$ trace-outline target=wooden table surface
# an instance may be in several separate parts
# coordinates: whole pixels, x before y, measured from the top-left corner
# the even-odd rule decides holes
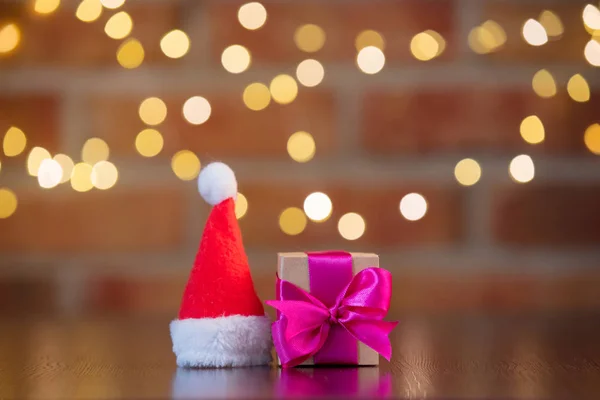
[[[267,367],[215,370],[185,370],[176,368],[166,319],[92,319],[88,320],[0,319],[0,399],[17,398],[142,398],[297,397],[326,396],[371,398],[377,396],[412,398],[562,398],[567,399],[600,398],[600,319],[598,315],[562,316],[529,316],[457,316],[405,317],[392,336],[394,355],[391,363],[383,362],[379,368],[308,368],[285,370]]]

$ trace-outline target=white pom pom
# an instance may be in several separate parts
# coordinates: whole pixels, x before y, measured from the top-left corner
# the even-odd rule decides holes
[[[198,188],[199,192],[206,202],[212,205],[216,205],[229,198],[235,199],[237,195],[237,183],[234,172],[226,164],[219,162],[215,162],[207,165],[200,173],[198,179]]]

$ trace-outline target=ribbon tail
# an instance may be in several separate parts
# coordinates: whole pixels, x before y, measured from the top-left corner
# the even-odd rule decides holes
[[[285,318],[275,321],[272,325],[272,334],[273,342],[277,350],[278,356],[283,367],[296,365],[301,363],[311,355],[300,352],[286,340],[285,335],[287,322]]]
[[[300,364],[318,352],[323,346],[329,334],[330,325],[326,323],[321,323],[316,325],[306,324],[307,321],[300,318],[292,318],[292,320],[283,314],[279,319],[272,324],[272,336],[274,344],[283,367],[292,367]],[[270,301],[270,305],[280,310],[284,304],[288,306],[291,304],[285,301]]]
[[[399,322],[394,322],[372,320],[368,321],[350,321],[341,324],[354,338],[368,346],[381,355],[387,360],[390,361],[392,353],[392,347],[388,335],[396,326]]]

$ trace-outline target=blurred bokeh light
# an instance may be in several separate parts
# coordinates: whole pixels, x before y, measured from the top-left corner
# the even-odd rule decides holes
[[[9,217],[14,214],[17,208],[18,202],[16,194],[11,190],[7,188],[2,187],[0,190],[0,219],[4,219]]]
[[[49,189],[55,187],[60,183],[63,176],[63,171],[61,166],[56,160],[47,158],[41,161],[37,174],[39,186],[45,189]]]
[[[258,82],[249,84],[244,90],[243,93],[243,101],[246,106],[250,109],[254,111],[259,111],[265,109],[269,104],[271,100],[271,94],[269,88],[265,85]]]
[[[492,20],[487,20],[479,26],[474,27],[470,32],[468,38],[468,43],[472,51],[478,54],[485,54],[497,51],[506,43],[507,37],[503,28],[496,22]]]
[[[550,10],[545,10],[540,13],[540,15],[538,19],[540,23],[546,31],[548,36],[552,38],[560,38],[564,31],[564,27],[560,18],[557,14]]]
[[[205,122],[209,119],[211,112],[211,107],[209,102],[203,97],[199,96],[195,96],[186,100],[183,106],[183,113],[184,117],[190,124],[197,125],[203,124]]]
[[[60,0],[35,0],[34,5],[34,11],[39,14],[48,14],[52,13],[57,10],[60,5]]]
[[[173,30],[168,33],[161,39],[160,44],[161,49],[166,56],[170,58],[177,59],[183,57],[189,51],[190,47],[190,40],[186,33],[180,30]]]
[[[16,49],[20,42],[21,38],[21,32],[19,28],[16,24],[12,23],[8,23],[0,27],[0,54],[9,53]]]
[[[129,38],[120,45],[117,51],[117,60],[120,65],[124,68],[129,69],[133,69],[139,67],[142,63],[145,56],[145,52],[143,47],[141,43],[137,39],[133,38]]]
[[[25,150],[27,143],[26,135],[22,130],[16,127],[12,126],[6,132],[3,141],[3,150],[4,154],[8,157],[12,157],[17,156]]]
[[[238,13],[238,20],[243,27],[249,30],[255,30],[261,28],[265,23],[267,19],[267,12],[264,6],[257,2],[252,2],[243,5],[239,8]]]
[[[358,34],[355,40],[355,45],[357,52],[364,48],[370,46],[376,47],[383,51],[385,48],[385,41],[382,35],[378,32],[374,30],[364,30]]]
[[[311,53],[319,51],[324,45],[326,40],[326,36],[324,30],[320,26],[312,24],[308,24],[302,26],[297,29],[294,35],[294,41],[299,49],[305,52]]]
[[[245,216],[248,210],[248,201],[247,199],[242,193],[238,192],[235,201],[235,214],[237,219],[240,219]]]
[[[302,131],[300,131],[291,135],[287,143],[287,149],[288,153],[293,160],[302,163],[310,161],[314,156],[316,151],[316,147],[314,139],[310,133]]]
[[[43,160],[51,158],[50,153],[45,149],[41,147],[34,147],[30,152],[27,159],[27,168],[29,175],[33,176],[37,176],[38,171]]]
[[[153,157],[159,154],[163,148],[164,142],[163,138],[160,132],[154,129],[147,128],[143,130],[136,136],[135,145],[136,149],[141,156],[148,157]]]
[[[84,22],[90,23],[96,20],[100,17],[102,13],[103,7],[100,0],[83,0],[78,6],[76,10],[76,17],[80,20]]]
[[[231,45],[224,50],[221,57],[221,62],[223,66],[227,71],[231,73],[236,74],[243,72],[248,69],[251,63],[251,56],[248,50],[244,46],[238,45]]]
[[[59,164],[61,168],[62,172],[60,183],[64,183],[70,180],[74,166],[74,162],[68,155],[64,154],[57,154],[52,158]]]
[[[357,65],[361,71],[367,74],[375,74],[381,71],[385,64],[385,56],[383,52],[378,48],[373,46],[368,46],[363,48],[358,52],[357,59]]]
[[[509,172],[511,177],[515,182],[522,183],[526,183],[530,181],[534,178],[535,174],[535,169],[533,161],[530,156],[526,155],[519,155],[514,158],[510,163],[509,168]]]
[[[298,93],[298,86],[294,78],[286,74],[282,74],[275,77],[270,83],[269,90],[274,101],[280,104],[288,104],[294,101]]]
[[[318,222],[322,222],[327,220],[330,216],[332,212],[332,203],[329,197],[325,193],[319,192],[314,192],[307,196],[304,202],[304,211],[307,217],[313,221]]]
[[[108,161],[99,161],[92,167],[91,176],[90,176],[92,184],[95,188],[102,190],[106,190],[114,186],[118,179],[118,171],[115,165]]]
[[[100,0],[101,4],[106,8],[111,9],[116,9],[122,6],[125,2],[125,0]]]
[[[92,170],[92,166],[88,164],[84,163],[76,163],[72,171],[70,182],[73,189],[78,192],[86,192],[91,190],[94,186],[91,179]]]
[[[291,207],[286,209],[280,214],[279,219],[279,224],[280,228],[285,234],[293,236],[302,233],[305,229],[307,224],[307,220],[305,214],[301,209],[295,207]]]
[[[172,157],[171,166],[173,171],[178,178],[185,181],[191,180],[196,178],[200,171],[201,164],[199,158],[192,152],[188,150],[183,150],[178,152]]]
[[[428,61],[440,55],[443,51],[445,47],[445,41],[437,32],[431,31],[424,31],[414,36],[411,41],[410,47],[412,55],[418,60],[423,61]]]
[[[321,63],[316,60],[312,59],[308,59],[301,62],[298,66],[296,70],[296,76],[299,82],[303,85],[307,87],[312,87],[316,86],[320,84],[324,78],[325,71]]]
[[[520,133],[522,137],[527,143],[532,144],[536,144],[540,143],[544,140],[545,136],[545,130],[542,122],[539,117],[535,115],[531,115],[523,119],[520,126]]]
[[[356,213],[347,213],[340,218],[338,222],[338,230],[341,236],[345,239],[350,241],[359,239],[363,235],[365,231],[366,227],[365,221],[363,217]]]
[[[548,35],[543,25],[538,21],[534,19],[530,19],[525,22],[522,32],[523,37],[527,43],[533,46],[542,46],[548,42]]]
[[[590,89],[588,84],[584,77],[580,74],[576,74],[571,77],[568,82],[567,86],[567,90],[569,95],[574,101],[581,102],[587,102],[590,98]]]
[[[117,39],[122,39],[129,35],[133,28],[133,22],[131,18],[128,13],[123,11],[117,13],[110,17],[106,23],[104,28],[105,32],[110,38]]]
[[[600,67],[600,42],[592,38],[586,45],[584,49],[584,54],[585,58],[589,64],[596,67]]]
[[[141,102],[138,112],[141,120],[146,124],[152,126],[161,124],[166,118],[167,114],[167,109],[166,105],[163,100],[157,97],[151,97],[147,98]]]
[[[89,138],[84,144],[81,153],[81,159],[86,163],[92,165],[100,161],[103,161],[108,159],[110,151],[107,143],[103,139],[97,138]]]
[[[406,195],[401,199],[399,207],[401,215],[406,219],[410,221],[416,221],[421,219],[425,216],[428,207],[427,202],[424,197],[420,194],[416,193],[411,193]]]
[[[600,155],[600,124],[594,123],[587,128],[584,134],[584,142],[589,151],[596,155]]]
[[[582,15],[583,21],[586,26],[591,29],[594,30],[600,29],[600,10],[596,6],[592,4],[585,5]]]
[[[550,72],[544,69],[537,71],[532,80],[532,87],[535,93],[539,96],[543,98],[549,98],[555,96],[557,92],[556,82],[555,82],[554,78]]]
[[[478,162],[473,159],[467,158],[460,161],[456,164],[454,172],[456,180],[463,186],[471,186],[475,184],[480,180],[481,176],[481,168]]]

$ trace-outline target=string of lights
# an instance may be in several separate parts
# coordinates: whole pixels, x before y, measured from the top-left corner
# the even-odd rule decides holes
[[[52,155],[43,147],[32,147],[26,160],[28,174],[37,178],[40,187],[47,189],[69,182],[74,191],[85,192],[93,189],[108,190],[118,182],[118,169],[109,159],[109,145],[100,138],[90,138],[84,143],[79,163],[66,154]],[[125,0],[81,0],[75,11],[75,17],[86,24],[96,22],[104,12],[114,12],[104,24],[104,31],[109,38],[121,41],[116,53],[116,62],[125,69],[136,69],[144,63],[145,53],[142,43],[131,35],[134,29],[134,21],[129,13],[118,10],[125,5]],[[243,88],[241,99],[248,109],[258,112],[268,107],[272,101],[282,105],[292,104],[300,91],[298,83],[308,89],[323,83],[326,71],[322,63],[311,57],[297,64],[295,75],[279,74],[269,82],[250,82]],[[159,129],[169,111],[165,102],[157,96],[142,100],[138,110],[140,120],[147,126],[135,138],[135,148],[142,157],[155,157],[163,150],[165,140]],[[326,193],[314,192],[307,196],[302,207],[288,207],[279,214],[279,227],[287,236],[303,233],[309,220],[317,223],[329,220],[334,206]],[[374,75],[384,70],[386,41],[382,34],[374,30],[363,30],[355,37],[356,67],[365,74]],[[562,37],[564,26],[559,16],[551,10],[542,10],[537,19],[531,18],[523,23],[521,34],[524,41],[535,48]],[[475,54],[485,55],[500,51],[507,43],[507,34],[498,22],[488,20],[470,30],[466,43]],[[416,60],[426,62],[441,56],[447,47],[443,36],[432,29],[414,34],[410,42],[410,52]],[[589,3],[582,11],[582,22],[591,38],[583,50],[584,57],[591,66],[600,67],[600,9]],[[327,39],[326,31],[315,23],[298,26],[293,35],[293,42],[300,51],[309,54],[316,53],[325,46]],[[310,132],[298,131],[291,134],[287,142],[287,152],[292,160],[299,163],[309,163],[316,154],[317,144]],[[252,66],[252,51],[239,44],[231,44],[221,52],[221,66],[230,74],[241,74]],[[182,148],[171,157],[171,169],[179,179],[186,181],[196,179],[202,164],[194,152]],[[187,34],[178,28],[165,33],[160,41],[160,49],[167,58],[176,59],[184,57],[190,50],[191,42]],[[201,125],[210,119],[212,108],[208,98],[198,95],[188,98],[181,106],[181,112],[186,121],[193,125]],[[238,10],[237,18],[242,27],[250,31],[261,29],[268,21],[268,10],[257,1],[242,5]],[[427,214],[428,202],[420,193],[409,193],[401,199],[398,206],[401,216],[410,221],[418,221]],[[516,183],[526,183],[535,178],[535,166],[532,158],[525,153],[511,159],[508,170],[510,176]],[[460,185],[473,186],[482,178],[482,168],[476,160],[467,157],[456,164],[453,174]],[[342,215],[338,222],[338,232],[347,240],[357,240],[365,233],[366,221],[359,214],[353,212]],[[9,55],[18,50],[23,34],[17,22],[9,22],[0,27],[0,56]],[[522,120],[519,131],[524,142],[531,145],[542,143],[546,137],[543,122],[537,115],[529,115]],[[14,125],[4,135],[3,150],[5,157],[17,157],[27,149],[26,133]],[[532,89],[539,98],[551,98],[558,92],[556,81],[549,71],[542,69],[533,76]],[[583,103],[590,99],[590,87],[582,74],[575,74],[567,82],[567,93],[573,101]],[[15,193],[7,188],[0,188],[0,218],[7,218],[16,212],[18,202]],[[591,153],[600,155],[600,124],[594,123],[584,133],[584,143]],[[34,0],[33,12],[44,15],[52,14],[60,7],[60,0]],[[241,219],[248,211],[248,199],[239,192],[236,203],[236,216]]]

